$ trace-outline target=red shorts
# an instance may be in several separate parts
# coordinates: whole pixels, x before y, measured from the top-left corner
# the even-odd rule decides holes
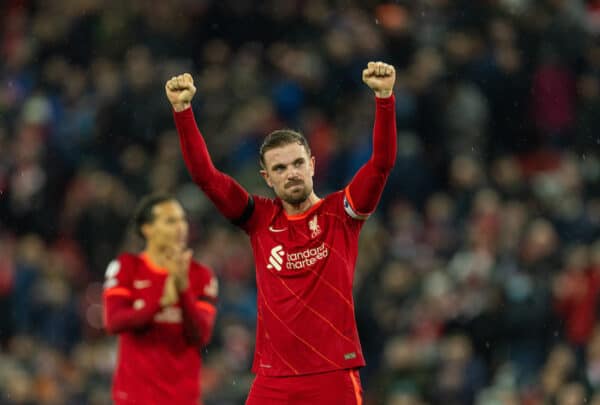
[[[256,376],[247,399],[246,405],[328,405],[334,404],[339,405],[362,405],[362,389],[357,369],[347,369],[317,374],[297,376],[281,377]]]

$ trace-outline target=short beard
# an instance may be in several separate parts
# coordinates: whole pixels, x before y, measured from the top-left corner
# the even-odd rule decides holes
[[[308,189],[310,188],[305,187],[300,195],[294,196],[287,194],[279,197],[282,199],[282,200],[291,205],[298,205],[302,203],[307,200],[312,190]]]

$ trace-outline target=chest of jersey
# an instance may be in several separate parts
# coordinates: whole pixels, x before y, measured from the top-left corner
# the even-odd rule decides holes
[[[255,253],[260,252],[261,257],[257,257],[257,265],[267,271],[282,276],[297,276],[307,273],[320,272],[321,268],[332,261],[343,261],[350,244],[342,222],[333,215],[322,212],[316,212],[304,218],[298,219],[289,219],[284,215],[276,216],[268,225],[266,231],[257,236],[255,246]]]

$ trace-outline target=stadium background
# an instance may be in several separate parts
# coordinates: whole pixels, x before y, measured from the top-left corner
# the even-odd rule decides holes
[[[191,71],[199,88],[193,104],[216,164],[254,192],[267,192],[258,174],[257,149],[263,135],[274,128],[291,127],[305,132],[317,158],[316,191],[321,195],[342,186],[368,156],[374,107],[371,94],[361,82],[361,70],[368,60],[383,60],[397,66],[398,159],[379,209],[364,228],[356,278],[357,319],[368,366],[361,371],[368,404],[402,405],[421,404],[563,404],[600,403],[600,328],[596,328],[600,287],[600,1],[573,0],[420,0],[387,2],[338,0],[250,1],[171,0],[167,2],[100,0],[3,0],[0,7],[0,404],[109,404],[109,386],[115,359],[115,337],[107,337],[101,327],[101,285],[106,264],[122,249],[135,249],[140,243],[127,233],[127,221],[138,198],[149,191],[174,192],[189,212],[195,256],[215,269],[221,281],[220,311],[214,340],[204,353],[203,385],[207,405],[241,404],[249,387],[254,334],[255,292],[251,254],[246,236],[224,222],[191,182],[184,168],[163,84],[174,73]]]

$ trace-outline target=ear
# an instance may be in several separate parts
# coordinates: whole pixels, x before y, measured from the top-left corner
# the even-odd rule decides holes
[[[262,169],[261,168],[260,173],[261,175],[265,181],[267,185],[268,185],[271,189],[273,186],[269,178],[269,176],[266,170]]]
[[[152,226],[150,223],[146,223],[141,226],[141,232],[144,237],[144,238],[147,242],[150,238],[152,230]]]
[[[315,169],[316,160],[314,156],[311,156],[310,159],[310,175],[314,177]]]

